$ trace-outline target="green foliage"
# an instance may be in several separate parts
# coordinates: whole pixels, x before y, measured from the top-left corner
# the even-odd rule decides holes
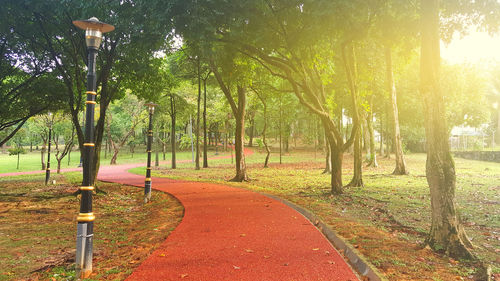
[[[25,148],[21,147],[15,146],[17,147],[13,147],[8,149],[9,155],[13,155],[26,154]]]

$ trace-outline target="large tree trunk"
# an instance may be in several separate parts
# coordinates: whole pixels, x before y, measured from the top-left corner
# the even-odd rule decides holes
[[[422,0],[421,5],[422,16],[421,73],[421,86],[420,90],[424,101],[425,124],[427,152],[426,175],[430,190],[431,197],[432,225],[426,241],[434,250],[443,250],[449,255],[456,258],[473,256],[466,247],[471,245],[460,222],[455,203],[455,187],[456,181],[454,161],[450,153],[449,142],[449,135],[446,121],[444,100],[440,87],[440,51],[439,20],[439,0]]]
[[[172,95],[170,95],[171,109],[171,132],[170,136],[171,144],[171,161],[172,169],[176,169],[176,130],[175,132],[176,126],[176,110],[175,97]]]
[[[208,157],[207,138],[207,123],[206,112],[207,100],[206,93],[207,95],[206,88],[206,79],[204,79],[204,99],[203,118],[203,127],[204,131],[203,144],[203,168],[208,168]]]
[[[347,186],[354,187],[362,187],[364,186],[362,176],[362,144],[363,146],[362,137],[362,132],[361,127],[356,134],[353,145],[354,145],[354,162],[353,177],[350,182]]]
[[[325,155],[325,168],[322,173],[324,174],[331,173],[332,171],[331,152],[331,150],[329,142],[326,136],[326,131],[325,133]]]
[[[387,82],[387,87],[391,98],[393,121],[393,144],[395,151],[395,159],[396,167],[392,174],[399,175],[404,175],[408,174],[403,152],[400,132],[399,121],[399,116],[398,111],[396,89],[394,80],[393,76],[392,63],[391,47],[385,47],[385,53],[387,72],[386,70]]]
[[[231,181],[241,182],[242,181],[247,181],[248,177],[246,171],[246,167],[244,151],[244,136],[245,130],[244,126],[245,116],[246,96],[245,89],[241,86],[237,86],[238,100],[238,109],[235,115],[236,122],[235,139],[235,149],[236,171],[236,175]]]
[[[342,167],[343,153],[330,139],[329,141],[330,145],[331,157],[331,190],[332,194],[342,194],[343,192],[342,173]]]

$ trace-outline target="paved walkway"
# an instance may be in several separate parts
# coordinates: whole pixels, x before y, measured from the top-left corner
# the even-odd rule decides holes
[[[184,216],[180,224],[154,252],[129,276],[126,280],[171,280],[232,281],[246,280],[251,281],[280,281],[305,280],[310,281],[359,280],[341,256],[321,233],[306,219],[300,214],[286,205],[262,195],[246,190],[222,185],[192,182],[162,178],[152,178],[153,189],[167,192],[178,198],[185,208]],[[128,164],[122,165],[101,167],[98,177],[99,180],[143,187],[145,177],[126,172],[131,168],[141,166],[145,164]]]
[[[178,226],[149,258],[138,267],[127,280],[168,280],[233,281],[240,280],[257,281],[272,280],[277,281],[308,280],[312,281],[327,280],[358,280],[350,268],[325,237],[304,217],[286,205],[254,192],[222,185],[182,181],[163,178],[152,178],[153,189],[167,192],[178,198],[185,208],[184,218]],[[102,168],[98,175],[99,180],[114,182],[142,187],[145,177],[127,173],[128,165]]]

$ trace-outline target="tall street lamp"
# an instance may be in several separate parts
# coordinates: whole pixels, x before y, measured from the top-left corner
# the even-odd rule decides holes
[[[48,155],[46,169],[45,181],[45,185],[47,185],[49,181],[50,177],[50,159],[51,143],[52,127],[53,123],[52,118],[52,112],[48,112],[48,124],[49,128],[48,141]]]
[[[145,184],[144,199],[144,203],[147,203],[151,201],[151,158],[153,135],[152,124],[154,111],[156,104],[155,104],[151,102],[145,104],[149,109],[149,123],[147,135],[147,162],[146,175]]]
[[[114,26],[101,22],[97,18],[93,17],[87,20],[72,21],[74,25],[79,28],[85,30],[85,37],[88,53],[88,68],[86,93],[87,97],[86,101],[85,138],[83,156],[83,180],[80,188],[81,194],[81,201],[80,210],[77,219],[78,223],[77,228],[76,263],[76,274],[77,278],[88,278],[92,272],[93,240],[93,223],[95,217],[92,211],[92,193],[94,189],[94,178],[92,166],[95,146],[94,139],[94,114],[96,102],[96,80],[95,65],[97,53],[102,39],[102,34],[114,30]]]

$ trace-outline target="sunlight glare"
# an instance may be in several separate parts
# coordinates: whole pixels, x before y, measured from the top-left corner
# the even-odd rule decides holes
[[[484,32],[471,31],[468,35],[462,38],[457,34],[454,35],[451,43],[447,44],[441,42],[441,55],[444,61],[445,60],[452,63],[462,63],[466,62],[470,63],[485,62],[500,61],[500,34],[497,34],[493,37]]]

